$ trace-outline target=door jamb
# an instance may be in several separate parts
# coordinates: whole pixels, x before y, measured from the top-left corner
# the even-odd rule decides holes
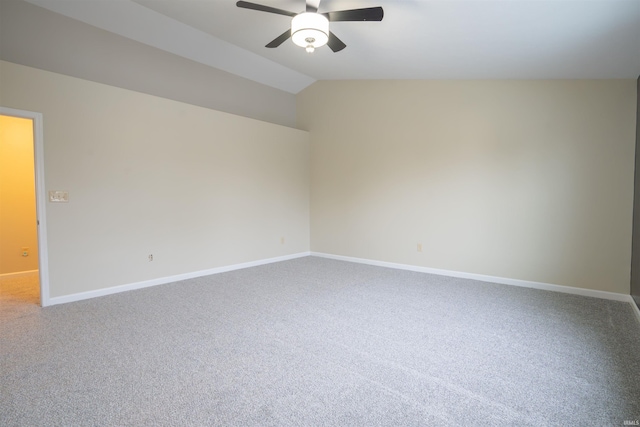
[[[43,307],[50,305],[48,257],[46,214],[46,197],[44,171],[44,153],[43,130],[43,117],[42,113],[33,112],[4,107],[0,106],[0,114],[8,116],[31,119],[33,123],[34,163],[36,199],[37,236],[38,240],[38,256],[40,291],[40,305]]]

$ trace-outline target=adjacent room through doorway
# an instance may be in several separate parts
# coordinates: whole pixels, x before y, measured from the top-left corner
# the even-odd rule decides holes
[[[17,303],[40,304],[39,268],[34,157],[34,128],[32,119],[5,115],[0,115],[0,242],[0,301],[4,307]]]

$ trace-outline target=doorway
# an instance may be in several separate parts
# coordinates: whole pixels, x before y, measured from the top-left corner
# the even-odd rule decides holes
[[[48,265],[47,259],[44,175],[42,133],[42,114],[0,107],[0,239],[2,243],[0,247],[0,294],[3,304],[37,304],[47,307],[49,300]]]

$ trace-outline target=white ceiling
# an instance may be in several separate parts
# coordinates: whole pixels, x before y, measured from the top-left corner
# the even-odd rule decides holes
[[[238,8],[233,0],[26,0],[32,3],[101,28],[196,61],[293,93],[298,92],[316,80],[337,79],[552,79],[575,78],[637,78],[640,73],[640,0],[322,0],[319,12],[378,6],[383,6],[385,15],[382,22],[333,22],[330,28],[348,47],[337,54],[324,47],[309,55],[289,40],[275,50],[263,46],[289,28],[290,17]],[[251,0],[254,2],[300,13],[305,7],[304,0]]]

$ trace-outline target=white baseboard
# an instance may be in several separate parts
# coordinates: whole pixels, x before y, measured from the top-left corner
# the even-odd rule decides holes
[[[5,278],[14,277],[12,278],[18,277],[25,276],[33,274],[38,274],[39,270],[35,269],[37,270],[31,270],[18,272],[10,273],[0,274],[0,278]]]
[[[380,261],[315,252],[311,252],[311,255],[326,258],[398,269],[427,273],[445,276],[470,279],[487,282],[517,286],[573,294],[592,297],[634,303],[630,295],[611,292],[557,285],[545,283],[477,274],[446,270]]]
[[[309,256],[311,252],[303,252],[294,254],[231,265],[193,272],[176,275],[138,282],[90,291],[57,297],[49,298],[49,305],[54,305],[67,303],[103,296],[159,285],[200,277],[215,274],[252,267],[283,261]]]
[[[299,258],[309,256],[314,256],[344,261],[412,271],[439,275],[477,280],[482,281],[559,292],[626,302],[630,303],[639,322],[640,322],[640,311],[630,295],[558,285],[492,276],[394,263],[316,252],[302,252],[294,254],[231,265],[133,283],[57,297],[50,298],[47,305],[56,305],[124,292],[164,284],[210,275]],[[0,275],[1,278],[11,275],[25,275],[38,272],[38,270]]]
[[[631,304],[637,319],[640,324],[640,310],[631,296],[629,296],[630,300],[630,304]]]

